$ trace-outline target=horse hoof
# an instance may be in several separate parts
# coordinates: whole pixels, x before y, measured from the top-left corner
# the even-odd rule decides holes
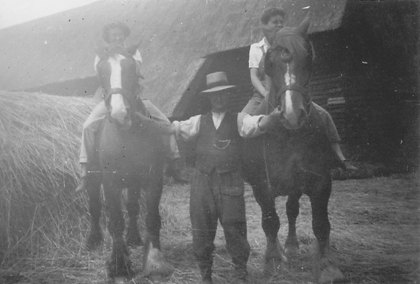
[[[101,245],[103,241],[103,236],[100,230],[98,231],[91,231],[91,233],[90,233],[86,243],[86,249],[89,251],[93,251],[99,248]]]
[[[116,281],[120,281],[119,283],[126,283],[121,281],[127,281],[133,278],[135,274],[131,267],[131,262],[128,262],[123,265],[114,263],[108,263],[108,277],[112,280],[110,281],[114,281],[113,283],[117,283]]]
[[[322,284],[323,283],[331,283],[342,282],[346,280],[345,277],[339,268],[333,265],[329,265],[322,270],[320,274],[319,280],[318,282]]]
[[[297,256],[299,249],[299,245],[296,243],[290,243],[286,242],[284,250],[285,250],[285,253],[288,258],[292,258]]]
[[[273,259],[266,260],[266,262],[264,266],[264,275],[270,277],[277,275],[281,270],[281,267],[282,263],[281,259],[275,258],[271,258]]]
[[[131,259],[130,261],[128,250],[123,240],[114,242],[111,257],[107,263],[108,278],[112,279],[123,278],[129,279],[127,280],[132,279],[135,274],[131,266]]]
[[[165,277],[171,275],[174,270],[173,266],[168,263],[164,258],[162,253],[159,249],[151,247],[148,252],[144,266],[144,275],[147,276],[161,276]]]

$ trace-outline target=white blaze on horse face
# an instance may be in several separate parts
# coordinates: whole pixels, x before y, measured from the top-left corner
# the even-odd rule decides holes
[[[111,70],[110,79],[110,89],[122,89],[122,73],[121,62],[125,57],[119,54],[112,56],[107,60],[110,65]],[[110,104],[111,108],[111,117],[118,121],[119,123],[124,124],[127,114],[127,108],[124,102],[124,100],[121,94],[116,93],[111,96]]]
[[[121,67],[121,61],[126,58],[125,57],[119,54],[114,55],[108,58],[108,64],[109,62],[111,68],[110,83],[110,88],[116,89],[117,88],[122,88]]]
[[[288,62],[287,65],[286,63],[287,68],[286,72],[284,76],[285,82],[286,85],[290,85],[294,84],[296,80],[296,76],[292,73],[290,71],[290,66]]]
[[[121,94],[113,94],[111,97],[110,101],[111,111],[111,117],[116,120],[121,124],[124,124],[127,114],[128,113],[127,108],[125,105],[124,100]]]
[[[292,90],[286,90],[285,94],[284,109],[285,111],[284,116],[289,122],[291,126],[297,126],[298,124],[298,114],[294,108],[292,97]],[[294,84],[296,80],[296,76],[292,73],[290,71],[290,66],[291,65],[287,64],[287,69],[285,75],[284,73],[285,86],[290,86]]]

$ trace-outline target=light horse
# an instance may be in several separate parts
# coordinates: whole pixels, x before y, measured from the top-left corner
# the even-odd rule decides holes
[[[141,102],[136,98],[137,82],[136,67],[134,59],[124,52],[112,54],[98,63],[97,68],[101,84],[105,91],[105,101],[108,111],[107,117],[103,123],[103,127],[99,136],[98,156],[101,175],[101,183],[104,191],[108,220],[108,229],[112,238],[112,254],[108,264],[108,274],[111,279],[131,278],[133,274],[129,257],[127,245],[124,241],[123,236],[125,225],[124,215],[121,207],[122,190],[127,187],[127,211],[129,217],[127,239],[127,243],[141,244],[137,226],[137,219],[139,212],[140,189],[145,190],[146,215],[145,220],[146,234],[143,270],[144,275],[157,274],[166,275],[172,273],[172,267],[164,260],[161,252],[159,239],[161,224],[159,208],[163,185],[163,166],[164,160],[161,133],[155,122],[149,121],[138,111],[142,109]],[[100,183],[92,188],[88,189],[92,226],[92,230],[88,242],[93,248],[101,239],[99,222],[101,202],[99,197]]]
[[[265,257],[265,271],[269,274],[276,274],[280,264],[296,253],[298,249],[298,242],[296,232],[296,219],[299,213],[299,200],[303,193],[309,196],[312,210],[312,228],[317,241],[316,257],[313,269],[315,281],[326,282],[344,278],[342,272],[330,261],[329,252],[329,246],[330,224],[328,216],[328,204],[331,191],[331,183],[330,170],[336,158],[333,153],[324,128],[312,103],[308,87],[311,74],[313,54],[312,46],[307,38],[307,31],[310,21],[306,18],[297,28],[285,27],[277,32],[274,43],[265,56],[265,71],[271,77],[273,84],[264,112],[271,116],[272,125],[265,135],[256,138],[245,140],[243,155],[243,169],[245,180],[252,186],[254,195],[262,211],[262,227],[266,236],[267,242]],[[276,196],[288,196],[286,207],[289,228],[284,251],[280,244],[277,235],[281,224],[274,205]]]

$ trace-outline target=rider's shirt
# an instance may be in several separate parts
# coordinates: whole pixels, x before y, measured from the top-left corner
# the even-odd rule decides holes
[[[268,50],[270,48],[270,44],[268,42],[265,37],[259,42],[255,43],[250,46],[249,57],[249,68],[259,68],[259,65],[263,56]]]
[[[133,59],[135,60],[136,64],[136,72],[139,77],[141,77],[142,76],[140,71],[143,60],[140,52],[139,49],[136,49],[135,54],[134,52]],[[101,58],[97,55],[95,55],[94,64],[94,69],[96,73],[97,71],[97,64],[99,63],[100,59]]]
[[[265,37],[259,42],[255,43],[251,45],[249,53],[249,69],[254,68],[258,69],[258,77],[265,87],[267,87],[266,84],[266,79],[265,81],[266,76],[264,68],[264,61],[265,55],[270,47],[270,45]]]

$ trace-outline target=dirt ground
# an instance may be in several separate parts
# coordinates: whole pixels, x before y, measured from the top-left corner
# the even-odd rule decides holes
[[[331,243],[336,261],[350,283],[419,283],[420,229],[419,175],[409,174],[359,180],[334,181],[329,207],[331,229]],[[183,186],[166,185],[161,204],[163,219],[162,241],[163,251],[169,262],[175,266],[175,272],[167,279],[152,280],[141,276],[142,249],[131,249],[131,256],[137,276],[129,283],[199,283],[199,274],[192,256],[192,243],[188,201],[189,195],[189,185]],[[311,283],[311,252],[314,239],[311,226],[310,203],[305,195],[301,200],[301,212],[297,222],[298,237],[300,244],[299,255],[289,265],[282,268],[282,273],[274,279],[265,279],[262,270],[265,240],[260,221],[260,209],[253,197],[251,188],[247,186],[245,195],[247,207],[248,237],[251,248],[251,254],[248,265],[251,283]],[[88,253],[81,247],[77,253],[72,252],[73,258],[51,255],[38,264],[32,264],[33,268],[23,272],[24,278],[7,281],[5,283],[106,283],[105,261],[110,251],[110,239],[107,234],[105,244],[98,252]],[[213,278],[215,283],[230,283],[232,268],[230,258],[226,250],[223,234],[219,226],[217,235]],[[282,224],[279,234],[280,242],[284,242],[287,232],[287,220],[285,212],[285,198],[281,197],[277,199],[277,208]],[[54,261],[54,266],[48,266],[48,258]]]

